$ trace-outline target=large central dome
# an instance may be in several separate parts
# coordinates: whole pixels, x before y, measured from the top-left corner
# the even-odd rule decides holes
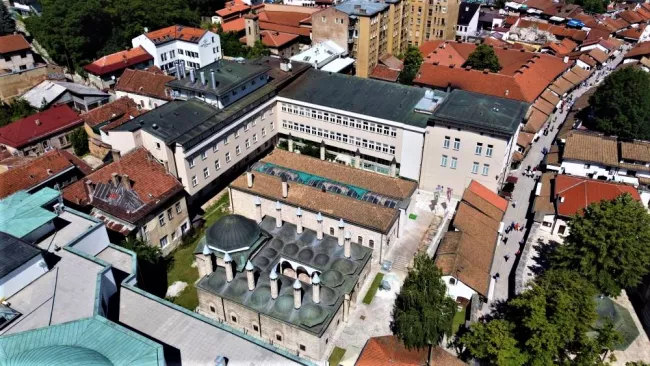
[[[224,252],[230,252],[244,249],[252,246],[260,237],[262,232],[256,222],[241,215],[227,215],[220,219],[207,230],[206,239],[209,246]]]

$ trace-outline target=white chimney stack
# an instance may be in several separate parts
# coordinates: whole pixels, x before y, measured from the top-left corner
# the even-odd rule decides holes
[[[247,186],[248,188],[252,188],[253,186],[253,174],[251,169],[250,166],[247,170],[246,174],[247,178]]]
[[[302,211],[300,207],[298,207],[296,212],[297,220],[297,233],[300,234],[303,232],[302,217]]]
[[[255,207],[256,222],[260,223],[262,219],[261,200],[259,197],[260,196],[255,196],[253,200]]]
[[[247,273],[247,280],[249,292],[255,289],[254,271],[254,267],[251,262],[250,260],[246,263],[245,269]]]
[[[226,278],[227,282],[231,282],[233,280],[234,274],[233,276],[232,260],[231,256],[227,253],[225,253],[224,258],[225,267],[226,273]]]
[[[344,249],[344,255],[346,258],[350,258],[351,254],[351,233],[348,231],[345,232]]]
[[[320,279],[317,273],[315,273],[312,279],[312,286],[313,284],[312,290],[313,298],[313,302],[317,304],[320,303]]]
[[[276,227],[279,228],[282,226],[282,222],[281,213],[282,206],[280,202],[278,200],[276,203]]]
[[[344,237],[345,233],[344,232],[345,224],[343,220],[344,219],[340,219],[338,227],[339,230],[338,235],[338,244],[339,246],[343,246],[344,244]]]
[[[294,292],[294,305],[295,309],[300,309],[301,305],[302,286],[300,281],[297,278],[294,282],[293,286]]]
[[[317,220],[317,238],[318,240],[322,240],[323,238],[323,229],[322,225],[323,221],[323,218],[320,212],[318,212],[316,220]]]
[[[286,176],[283,175],[281,179],[282,183],[282,194],[283,198],[287,198],[288,194],[288,184]]]
[[[278,296],[278,276],[276,271],[274,267],[269,276],[270,280],[271,293],[272,299],[276,299]]]

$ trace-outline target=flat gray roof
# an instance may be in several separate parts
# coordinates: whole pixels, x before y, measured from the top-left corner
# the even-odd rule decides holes
[[[451,92],[433,113],[432,119],[434,123],[438,121],[456,126],[473,128],[490,133],[509,136],[514,134],[523,120],[529,105],[523,102],[476,93],[458,89]]]
[[[389,3],[396,3],[400,0],[391,0],[383,2],[378,1],[362,0],[349,0],[335,6],[337,9],[346,13],[350,15],[359,16],[372,16],[379,12],[384,10],[389,7]]]
[[[290,85],[280,92],[279,96],[304,102],[328,107],[402,123],[418,127],[425,127],[429,116],[421,113],[415,112],[414,108],[425,95],[425,89],[397,84],[368,78],[360,78],[353,76],[310,69],[298,78]]]
[[[39,255],[41,251],[24,241],[3,232],[0,232],[0,279],[29,261],[33,258]]]

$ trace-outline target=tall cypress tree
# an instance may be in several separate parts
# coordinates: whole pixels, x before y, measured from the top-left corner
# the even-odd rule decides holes
[[[16,28],[15,25],[15,21],[12,17],[11,14],[5,4],[1,2],[0,7],[0,35],[13,34]]]

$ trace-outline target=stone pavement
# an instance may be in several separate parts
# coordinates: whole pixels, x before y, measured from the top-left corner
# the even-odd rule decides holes
[[[417,216],[416,220],[408,219],[405,228],[403,236],[390,246],[384,259],[394,262],[391,271],[387,273],[381,269],[381,264],[373,263],[368,279],[359,292],[357,304],[350,309],[350,313],[347,323],[338,330],[324,355],[325,359],[329,358],[334,346],[347,349],[353,346],[362,349],[368,339],[372,337],[392,334],[390,330],[391,313],[395,298],[407,274],[407,269],[411,264],[423,236],[431,224],[439,226],[442,221],[443,210],[438,206],[432,210],[431,203],[433,195],[425,193],[416,193],[416,200],[414,212]],[[377,273],[385,273],[384,279],[390,283],[391,291],[378,290],[370,305],[363,304],[363,299]]]
[[[558,109],[551,117],[542,130],[546,127],[553,128],[553,132],[549,132],[547,136],[540,134],[539,141],[533,142],[519,169],[510,173],[519,178],[518,182],[515,186],[511,201],[505,214],[503,221],[506,226],[513,222],[522,224],[528,228],[531,224],[527,221],[532,219],[529,215],[529,210],[533,198],[536,181],[532,178],[525,177],[521,173],[527,166],[536,167],[543,159],[542,148],[549,149],[556,135],[567,116],[569,108],[565,108],[564,112]],[[526,230],[522,231],[513,231],[503,236],[508,238],[507,245],[502,242],[498,243],[492,266],[492,275],[499,274],[499,278],[495,281],[493,297],[491,301],[483,307],[483,313],[491,312],[491,304],[496,301],[507,300],[512,294],[514,279],[510,274],[514,274],[513,267],[516,261],[516,254],[521,248],[519,244],[525,237]],[[588,90],[590,82],[596,84],[612,71],[609,70],[595,72],[587,81],[587,86],[578,88],[569,93],[575,100]],[[612,62],[607,64],[614,67],[620,63],[626,50],[620,53]],[[509,259],[504,259],[507,254]]]

